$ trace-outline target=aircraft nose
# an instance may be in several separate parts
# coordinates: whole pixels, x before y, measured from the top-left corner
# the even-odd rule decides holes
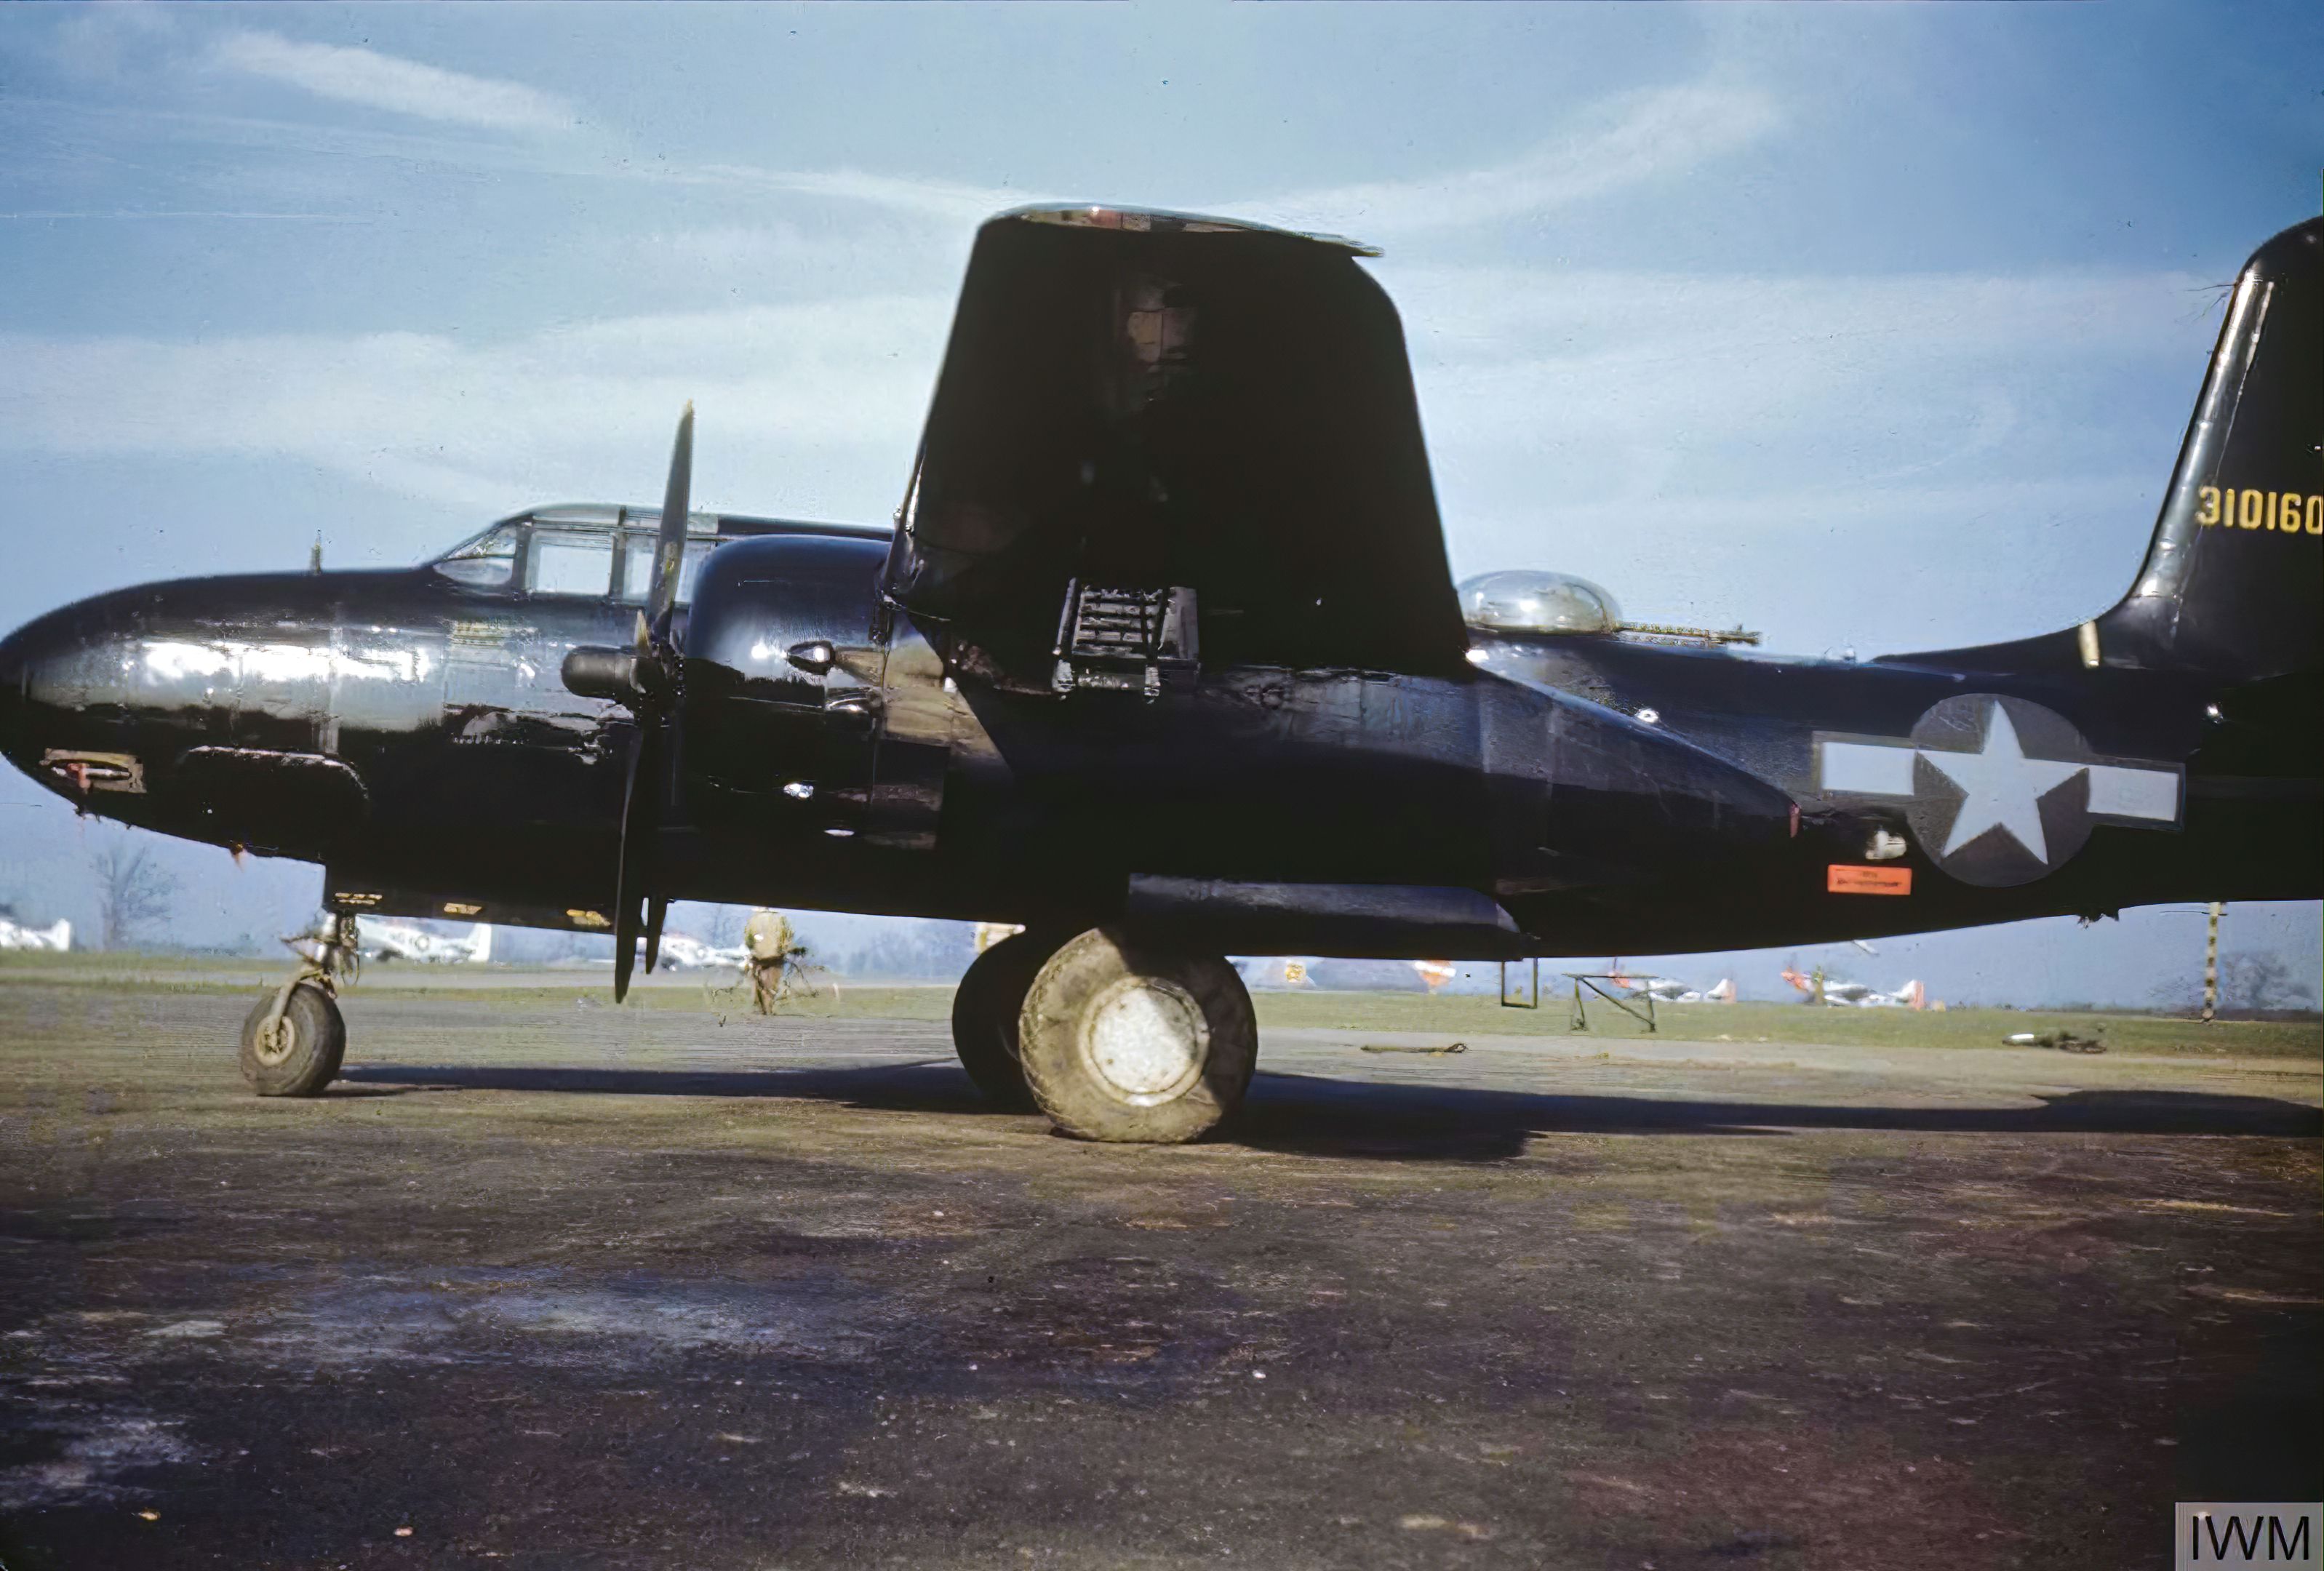
[[[42,762],[48,749],[60,746],[100,745],[75,741],[76,724],[92,693],[92,682],[106,651],[106,623],[85,603],[42,615],[0,639],[0,756],[53,789],[56,783]]]
[[[21,750],[27,743],[28,688],[35,661],[36,626],[26,626],[0,639],[0,756],[21,762]]]

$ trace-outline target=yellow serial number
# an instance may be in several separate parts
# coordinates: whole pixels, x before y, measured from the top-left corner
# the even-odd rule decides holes
[[[2324,535],[2324,495],[2204,486],[2199,489],[2199,521],[2201,525]]]

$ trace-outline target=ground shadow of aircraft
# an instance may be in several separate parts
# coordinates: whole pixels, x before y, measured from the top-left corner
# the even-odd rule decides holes
[[[1493,1162],[1518,1157],[1534,1137],[1578,1133],[1772,1136],[1809,1130],[2006,1135],[2246,1135],[2313,1139],[2324,1133],[2324,1110],[2272,1098],[2202,1092],[2098,1089],[2044,1095],[2027,1107],[1905,1107],[1579,1095],[1331,1079],[1304,1075],[1260,1073],[1241,1117],[1222,1143],[1289,1154],[1384,1161]],[[956,1065],[935,1060],[907,1064],[788,1070],[686,1070],[571,1067],[364,1065],[347,1070],[351,1089],[393,1086],[437,1089],[815,1100],[885,1112],[959,1114],[990,1108]]]

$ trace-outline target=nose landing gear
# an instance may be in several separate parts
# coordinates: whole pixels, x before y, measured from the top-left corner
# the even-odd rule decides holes
[[[282,941],[302,961],[298,970],[268,998],[253,1008],[243,1026],[239,1061],[242,1074],[258,1096],[312,1097],[319,1094],[339,1073],[345,1055],[346,1028],[335,998],[341,978],[351,981],[359,968],[353,916],[328,915],[316,930]]]
[[[954,1023],[956,1051],[979,1088],[1001,1106],[1037,1106],[1066,1133],[1098,1142],[1176,1144],[1195,1139],[1238,1109],[1256,1061],[1256,1025],[1250,997],[1235,970],[1219,957],[1148,948],[1111,929],[1093,929],[1060,943],[1025,932],[996,943],[973,965],[955,995]]]

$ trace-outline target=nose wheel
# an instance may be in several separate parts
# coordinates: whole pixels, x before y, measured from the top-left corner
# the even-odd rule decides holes
[[[340,1074],[344,1058],[346,1029],[335,996],[342,977],[351,979],[358,966],[355,918],[330,914],[315,929],[282,941],[302,961],[297,972],[250,1011],[242,1029],[239,1064],[243,1076],[257,1095],[267,1097],[312,1097],[319,1094]]]
[[[255,1006],[243,1025],[240,1071],[256,1094],[264,1097],[312,1097],[319,1094],[340,1074],[346,1041],[344,1020],[335,1000],[318,985],[301,980],[291,985],[286,999],[269,998]]]

